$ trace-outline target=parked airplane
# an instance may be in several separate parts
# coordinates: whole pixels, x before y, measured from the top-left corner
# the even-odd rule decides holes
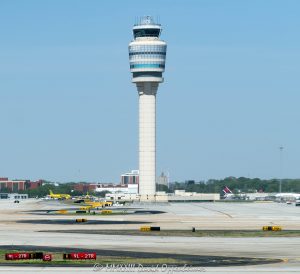
[[[50,198],[57,199],[71,199],[71,195],[67,194],[54,194],[51,189],[50,191],[49,189],[50,193]]]
[[[232,194],[232,192],[226,185],[225,188],[223,190],[224,194],[230,194],[228,193]]]
[[[236,195],[234,194],[233,194],[231,190],[230,190],[226,185],[222,191],[223,191],[223,198],[226,199],[231,199]]]
[[[226,186],[223,190],[224,195],[223,196],[224,199],[231,200],[255,200],[257,198],[264,196],[268,196],[268,194],[256,193],[248,193],[240,192],[236,194],[235,194]]]
[[[271,200],[274,200],[279,202],[284,201],[286,201],[290,203],[300,200],[300,193],[245,193],[233,194],[233,193],[226,185],[225,188],[221,191],[223,191],[224,195],[223,194],[224,199],[244,199],[249,200],[264,199],[271,198]]]

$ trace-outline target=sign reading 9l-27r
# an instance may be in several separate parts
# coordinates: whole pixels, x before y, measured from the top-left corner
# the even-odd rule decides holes
[[[94,252],[90,253],[84,252],[80,252],[78,253],[73,253],[67,254],[63,254],[63,259],[76,260],[96,260],[96,253]]]
[[[30,253],[8,253],[10,254],[5,254],[5,259],[8,260],[19,260],[30,259],[31,255],[30,257]]]
[[[5,255],[5,259],[8,260],[20,260],[37,259],[42,259],[43,257],[43,253],[41,252],[35,252],[33,253],[6,253]]]

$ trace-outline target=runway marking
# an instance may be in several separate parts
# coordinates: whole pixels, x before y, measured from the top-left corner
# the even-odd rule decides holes
[[[233,216],[229,214],[218,210],[207,208],[207,207],[194,204],[194,206],[202,207],[203,208],[211,211],[220,213],[230,218],[233,218]]]

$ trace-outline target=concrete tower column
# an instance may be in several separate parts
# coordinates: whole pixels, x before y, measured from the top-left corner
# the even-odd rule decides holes
[[[129,54],[130,70],[132,74],[132,82],[136,84],[139,96],[139,190],[140,200],[150,202],[155,201],[156,183],[156,94],[158,89],[158,85],[163,82],[163,73],[165,69],[167,46],[166,42],[160,40],[160,36],[162,29],[160,24],[155,23],[151,16],[144,16],[133,28],[133,32],[134,40],[129,43]]]
[[[155,201],[156,164],[156,95],[158,87],[158,83],[152,82],[143,82],[141,83],[137,83],[137,87],[139,95],[139,174],[140,182],[144,182],[139,186],[140,201]]]

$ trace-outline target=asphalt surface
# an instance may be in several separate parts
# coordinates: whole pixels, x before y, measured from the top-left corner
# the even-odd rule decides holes
[[[240,266],[266,264],[270,264],[279,263],[282,261],[278,259],[252,258],[246,257],[213,256],[180,254],[168,253],[139,252],[131,251],[107,250],[103,249],[99,249],[75,248],[40,246],[22,245],[18,246],[6,245],[1,245],[0,249],[5,250],[35,251],[56,252],[66,253],[79,252],[96,252],[98,256],[107,257],[107,256],[112,257],[143,258],[159,259],[164,258],[168,258],[185,261],[187,262],[177,263],[176,262],[176,266],[183,266],[187,264],[190,266],[199,266],[203,267],[216,266]],[[8,264],[12,265],[11,262],[2,264],[8,265]],[[90,267],[95,264],[89,264]],[[146,266],[153,266],[152,265],[143,265]],[[45,264],[40,264],[46,267]]]
[[[143,215],[150,214],[161,214],[165,213],[164,211],[152,210],[137,210],[130,208],[125,208],[121,207],[113,208],[108,208],[114,212],[114,213],[119,214],[125,215],[128,214],[139,214]],[[38,210],[26,211],[23,213],[29,213],[39,215],[46,215],[57,214],[62,215],[75,214],[77,210],[78,211],[85,211],[78,208],[65,208],[63,209],[69,211],[65,214],[57,213],[57,209]],[[89,210],[93,212],[95,211],[98,215],[101,211],[103,209],[97,209],[93,208]],[[75,215],[84,215],[84,213],[78,213]]]
[[[212,273],[300,273],[300,257],[299,253],[300,237],[261,238],[185,237],[174,237],[107,235],[97,235],[74,233],[37,232],[41,230],[57,230],[72,229],[72,226],[54,223],[50,224],[19,223],[18,221],[31,220],[36,220],[37,217],[22,211],[56,209],[63,209],[70,206],[57,201],[37,201],[33,200],[14,204],[9,201],[0,201],[0,244],[5,245],[31,245],[70,248],[85,248],[102,250],[159,253],[204,256],[280,259],[281,263],[245,266],[209,267],[205,267],[205,272]],[[134,211],[136,207],[142,207],[146,210],[154,210],[167,212],[163,214],[113,216],[94,216],[90,220],[117,221],[151,222],[153,226],[159,226],[163,229],[190,229],[194,227],[198,229],[260,229],[264,225],[280,225],[287,230],[300,229],[300,208],[292,205],[269,203],[197,203],[193,204],[187,203],[178,204],[136,205],[130,206]],[[93,273],[93,269],[72,268],[68,269],[37,269],[6,267],[0,267],[0,273]],[[140,224],[129,223],[127,224],[102,224],[101,229],[111,230],[116,229],[121,230],[140,229]],[[51,216],[51,219],[69,219],[74,221],[74,216]],[[91,230],[95,229],[95,224],[85,224],[81,229]],[[38,216],[39,220],[43,219],[47,220],[50,216]],[[113,273],[125,273],[116,269]],[[110,268],[100,272],[111,272]],[[161,273],[167,273],[163,269]],[[181,273],[175,271],[171,273]]]
[[[102,224],[110,225],[131,224],[146,224],[150,222],[143,221],[145,222],[135,221],[130,221],[110,220],[92,220],[88,218],[89,216],[84,217],[86,218],[79,217],[81,218],[75,217],[72,218],[74,219],[43,219],[27,220],[23,220],[17,221],[17,223],[36,224],[45,224],[50,225],[54,224],[65,225],[92,225],[90,224],[97,225],[95,224],[104,225]],[[76,219],[87,219],[87,221],[83,222],[76,222]]]

